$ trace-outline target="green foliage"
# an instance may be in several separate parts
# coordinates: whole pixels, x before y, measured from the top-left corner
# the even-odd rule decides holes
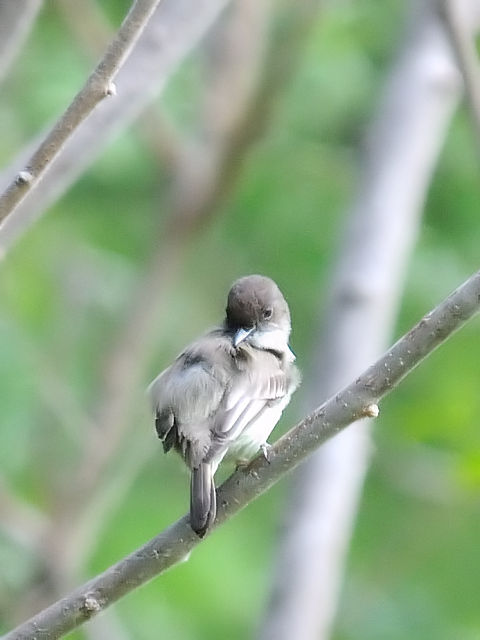
[[[251,151],[235,189],[213,224],[204,226],[190,248],[181,273],[163,308],[156,341],[142,375],[145,385],[192,337],[221,319],[227,286],[241,274],[261,272],[275,277],[288,297],[293,315],[293,344],[303,371],[308,371],[309,353],[330,272],[356,179],[358,149],[400,36],[404,2],[362,0],[332,4],[312,29],[298,74],[276,108],[266,134]],[[120,137],[52,209],[11,251],[0,270],[0,344],[1,433],[0,464],[3,476],[22,499],[48,512],[56,491],[71,478],[86,425],[69,408],[71,402],[88,422],[96,405],[104,361],[158,241],[157,232],[168,210],[169,173],[155,161],[144,140],[132,130]],[[477,320],[432,356],[384,403],[376,431],[376,451],[352,545],[334,640],[478,639],[480,619],[477,597],[480,566],[477,494],[480,483],[479,377],[480,345]],[[265,603],[285,488],[285,481],[200,545],[189,560],[121,601],[113,609],[133,639],[150,640],[161,637],[181,640],[252,637]],[[462,112],[456,116],[432,184],[423,228],[408,274],[397,334],[408,328],[478,266],[479,215],[479,166],[468,117]],[[93,516],[108,519],[78,577],[79,581],[105,568],[158,532],[187,509],[188,480],[177,459],[164,458],[155,440],[142,388],[138,388],[130,433],[122,453],[107,475],[115,486],[132,446],[150,452],[117,497],[118,508]],[[62,112],[90,69],[83,54],[75,47],[54,8],[47,6],[0,99],[1,159],[6,164],[19,147]],[[0,539],[0,632],[10,626],[9,603],[19,596],[36,567],[33,559],[7,537]],[[192,97],[202,83],[198,62],[192,58],[169,86],[164,103],[180,128],[190,130],[197,106]],[[101,2],[113,23],[118,24],[129,2]],[[279,432],[301,415],[299,398],[287,412]],[[60,388],[63,412],[51,400],[52,389]]]

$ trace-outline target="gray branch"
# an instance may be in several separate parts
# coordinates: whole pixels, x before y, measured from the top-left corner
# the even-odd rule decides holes
[[[4,79],[21,49],[33,25],[38,12],[42,4],[42,0],[0,0],[0,83]]]
[[[376,403],[386,395],[427,356],[480,309],[480,270],[470,278],[424,318],[376,362],[350,384],[306,417],[275,444],[269,463],[260,455],[246,469],[235,472],[218,490],[218,516],[213,528],[217,527],[266,491],[284,475],[327,440],[337,434],[354,421],[367,416],[376,416],[377,410]],[[183,559],[200,541],[190,528],[186,515],[148,543],[65,597],[4,636],[4,640],[51,640],[58,638],[109,606],[121,597]]]
[[[105,54],[87,80],[83,87],[32,156],[23,170],[19,172],[0,197],[0,223],[8,216],[42,177],[47,167],[76,129],[105,97],[117,93],[112,81],[127,58],[161,0],[135,0],[115,37],[107,49]]]
[[[127,126],[139,115],[143,108],[161,92],[167,80],[213,22],[229,0],[163,0],[153,15],[131,55],[116,77],[117,95],[116,99],[103,102],[69,138],[60,152],[47,168],[41,182],[34,190],[30,190],[15,210],[0,226],[0,256],[6,253],[8,249],[78,177],[96,158],[116,134]],[[11,178],[28,160],[31,149],[21,153],[19,157],[0,179],[0,189],[5,188]]]

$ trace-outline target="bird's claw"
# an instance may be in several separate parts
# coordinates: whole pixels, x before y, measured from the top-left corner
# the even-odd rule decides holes
[[[260,450],[267,463],[271,464],[272,454],[272,445],[271,445],[267,443],[262,443],[264,444],[260,445]]]
[[[235,471],[242,471],[244,472],[247,468],[249,466],[250,460],[242,458],[241,459],[237,459],[235,462]]]

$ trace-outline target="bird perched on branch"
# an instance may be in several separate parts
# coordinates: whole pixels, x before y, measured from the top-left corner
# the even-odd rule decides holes
[[[228,295],[225,320],[222,326],[211,330],[185,349],[172,364],[151,383],[149,390],[155,414],[155,427],[166,453],[173,448],[181,455],[191,472],[190,499],[190,526],[202,538],[216,517],[216,499],[214,476],[219,464],[226,455],[235,460],[249,459],[261,449],[268,460],[268,446],[266,441],[299,383],[300,375],[294,363],[295,357],[288,344],[291,327],[289,308],[276,283],[269,278],[257,274],[238,279],[232,286]]]

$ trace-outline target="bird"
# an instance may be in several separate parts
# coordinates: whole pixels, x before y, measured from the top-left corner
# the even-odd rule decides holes
[[[256,274],[242,277],[234,282],[228,293],[225,318],[222,325],[212,329],[184,349],[171,365],[156,377],[148,388],[155,417],[155,427],[165,453],[173,449],[180,454],[191,473],[190,488],[190,526],[199,537],[204,537],[216,518],[216,495],[214,475],[220,463],[226,456],[236,462],[249,460],[261,451],[269,460],[268,438],[300,382],[300,372],[294,363],[295,355],[289,345],[291,323],[289,307],[277,284],[268,277]]]

